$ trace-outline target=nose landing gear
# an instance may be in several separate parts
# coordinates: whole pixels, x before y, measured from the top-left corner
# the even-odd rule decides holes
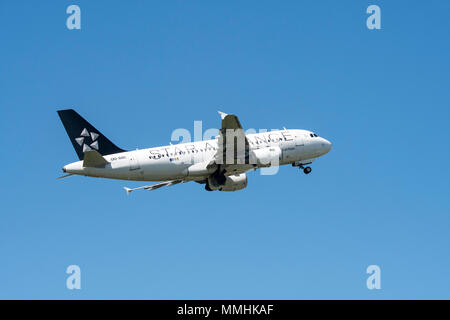
[[[298,166],[299,168],[299,169],[303,170],[304,174],[308,174],[311,173],[312,169],[312,168],[308,166],[306,167],[305,167],[301,164],[291,164],[294,166]]]

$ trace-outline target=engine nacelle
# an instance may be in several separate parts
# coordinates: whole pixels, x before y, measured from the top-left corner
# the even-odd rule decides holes
[[[247,186],[247,177],[245,173],[242,173],[242,174],[226,176],[225,178],[226,178],[224,183],[219,185],[216,184],[212,177],[208,177],[208,182],[209,188],[212,190],[227,191],[235,191],[243,189]]]
[[[257,149],[252,150],[251,156],[250,158],[251,164],[256,164],[259,166],[264,167],[275,166],[279,165],[281,160],[282,154],[280,147],[276,146],[272,146],[274,147],[269,147],[265,148]]]

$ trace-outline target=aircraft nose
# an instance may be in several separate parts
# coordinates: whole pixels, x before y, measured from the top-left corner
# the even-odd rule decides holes
[[[326,140],[328,151],[329,152],[332,148],[332,143],[330,141]]]
[[[322,138],[323,140],[322,145],[326,154],[327,153],[332,149],[332,144],[331,142],[327,140]]]

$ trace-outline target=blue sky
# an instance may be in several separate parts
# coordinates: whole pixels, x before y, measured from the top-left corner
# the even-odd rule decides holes
[[[450,298],[449,169],[449,139],[450,5],[449,1],[289,1],[281,3],[270,1],[139,1],[76,1],[1,1],[0,6],[0,90],[2,163],[0,245],[0,298],[117,299],[350,299]],[[205,129],[219,126],[217,110],[237,114],[245,128],[300,128],[313,130],[334,143],[332,152],[312,164],[313,172],[308,176],[289,166],[282,167],[278,175],[264,176],[251,172],[247,189],[235,193],[205,192],[202,185],[191,183],[149,192],[137,192],[127,198],[121,187],[142,185],[138,183],[79,177],[57,180],[63,165],[78,160],[55,110],[73,107],[121,148],[134,149],[168,144],[175,128],[193,129],[193,120],[202,120]],[[82,290],[65,289],[67,267],[73,263],[82,267]],[[81,6],[82,30],[66,29],[66,7],[72,3]],[[382,30],[366,29],[366,7],[372,3],[381,6]],[[366,267],[372,264],[381,266],[381,291],[366,289]]]

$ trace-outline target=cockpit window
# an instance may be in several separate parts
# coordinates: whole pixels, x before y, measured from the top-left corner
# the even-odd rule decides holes
[[[317,137],[318,137],[317,134],[314,133],[314,136]]]

